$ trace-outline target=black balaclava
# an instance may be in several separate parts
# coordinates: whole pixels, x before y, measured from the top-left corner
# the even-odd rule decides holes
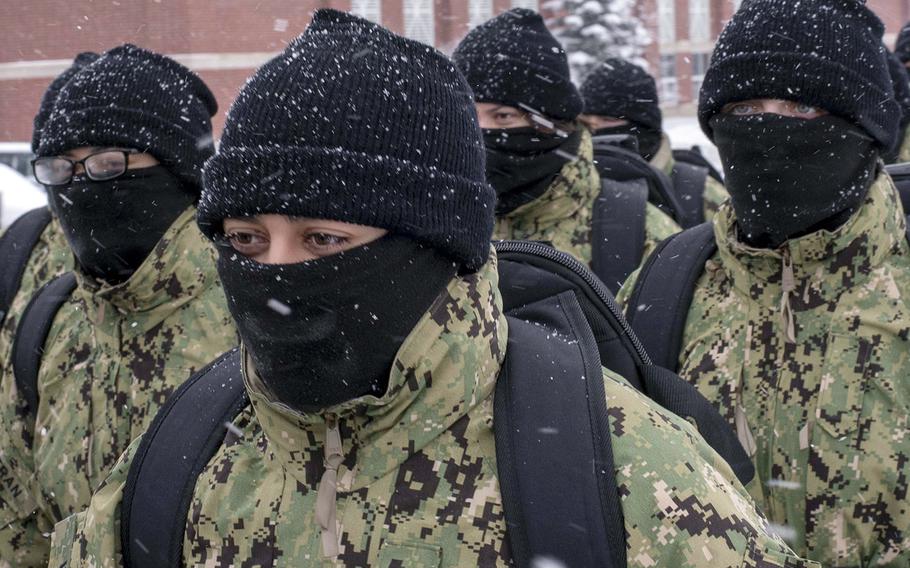
[[[593,136],[612,135],[630,135],[636,138],[638,142],[639,153],[643,159],[650,161],[659,152],[663,139],[663,132],[659,129],[655,129],[651,127],[630,122],[623,125],[599,129],[593,132]]]
[[[181,213],[194,203],[196,188],[187,189],[184,182],[163,166],[157,166],[129,170],[123,176],[109,181],[92,181],[83,175],[75,176],[69,184],[61,186],[48,186],[50,208],[58,218],[64,233],[84,273],[111,284],[118,284],[127,280],[146,259],[165,232]]]
[[[487,180],[497,192],[496,215],[506,214],[539,197],[545,192],[565,164],[572,160],[580,145],[582,131],[578,130],[568,133],[544,133],[533,127],[507,129],[483,129],[487,156],[486,163]]]
[[[762,248],[777,248],[786,241],[822,229],[833,230],[842,225],[861,206],[877,170],[878,152],[875,141],[865,130],[844,119],[829,115],[814,119],[806,119],[767,114],[740,116],[716,114],[709,123],[724,167],[726,185],[736,217],[740,240],[751,246]]]
[[[275,401],[301,412],[311,412],[365,395],[383,396],[387,388],[390,371],[396,355],[405,339],[457,272],[458,264],[443,254],[408,237],[390,235],[358,248],[315,260],[290,265],[265,265],[223,247],[219,253],[218,269],[232,315],[261,380]]]

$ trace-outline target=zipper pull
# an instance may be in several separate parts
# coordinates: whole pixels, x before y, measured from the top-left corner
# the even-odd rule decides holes
[[[337,489],[337,471],[344,459],[340,434],[337,419],[334,415],[326,415],[326,438],[324,450],[324,465],[325,469],[319,484],[316,503],[316,519],[321,529],[321,541],[324,558],[336,558],[339,554],[337,527],[337,505],[336,501]]]
[[[795,276],[789,250],[788,248],[784,248],[783,253],[781,286],[782,288],[782,293],[780,305],[780,311],[787,341],[791,343],[796,343],[795,332],[795,317],[790,302],[790,295],[796,288]]]

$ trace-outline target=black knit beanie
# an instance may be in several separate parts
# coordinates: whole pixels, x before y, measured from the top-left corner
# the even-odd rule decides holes
[[[910,23],[906,23],[899,33],[896,41],[895,52],[902,64],[904,63],[910,62]]]
[[[34,123],[31,148],[33,153],[37,152],[40,142],[40,137],[44,126],[52,111],[59,92],[68,81],[80,70],[85,66],[93,62],[101,56],[92,52],[84,52],[77,55],[71,66],[65,70],[52,81],[43,95],[40,105],[39,110],[34,119]]]
[[[619,58],[609,58],[588,74],[580,88],[581,95],[584,101],[584,113],[624,119],[659,131],[662,127],[662,116],[659,106],[658,95],[655,80],[643,69],[639,66]]]
[[[540,15],[530,9],[516,8],[501,14],[470,31],[457,47],[453,55],[454,62],[464,74],[473,90],[476,102],[499,103],[531,111],[561,121],[573,120],[583,110],[581,97],[571,80],[567,56],[561,45],[549,31]]]
[[[468,85],[449,59],[431,47],[396,35],[378,25],[344,12],[324,8],[315,12],[310,27],[281,54],[262,66],[249,80],[230,109],[218,153],[206,164],[203,191],[197,216],[201,230],[211,238],[221,233],[223,218],[274,214],[327,219],[382,228],[414,238],[446,253],[472,270],[481,266],[488,257],[494,219],[495,194],[485,180],[485,150]]]
[[[701,90],[698,113],[702,129],[713,139],[709,120],[728,103],[758,98],[773,98],[796,101],[818,107],[860,125],[885,149],[891,148],[897,136],[900,108],[895,100],[882,43],[884,25],[864,4],[864,0],[751,0],[744,3],[724,29],[716,45]]]
[[[130,147],[149,153],[192,188],[200,189],[202,165],[214,152],[211,118],[218,109],[213,93],[196,74],[170,58],[126,43],[105,53],[95,61],[79,70],[61,89],[49,118],[43,127],[37,155],[56,155],[80,146],[106,146]]]

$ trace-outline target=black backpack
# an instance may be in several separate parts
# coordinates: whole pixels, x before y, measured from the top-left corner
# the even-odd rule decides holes
[[[596,136],[592,139],[594,150],[594,164],[602,180],[612,180],[616,182],[635,182],[643,184],[648,188],[648,201],[669,215],[682,227],[692,226],[688,211],[683,205],[669,177],[642,158],[636,151],[623,146],[626,136]]]
[[[724,181],[721,173],[704,155],[700,147],[696,145],[688,149],[675,149],[671,151],[675,162],[687,164],[708,170],[708,175],[723,185]]]
[[[885,170],[891,177],[899,193],[903,208],[905,213],[910,213],[910,163],[900,163],[885,166]]]
[[[1,326],[21,285],[21,280],[31,254],[41,235],[51,220],[51,213],[46,206],[29,211],[18,218],[7,230],[0,239],[0,261],[2,265],[0,272],[0,324]]]
[[[622,375],[636,388],[672,412],[695,421],[703,435],[745,483],[754,475],[753,465],[722,418],[697,391],[674,374],[653,365],[603,284],[585,267],[571,257],[539,243],[507,241],[496,244],[505,312],[509,320],[509,347],[495,391],[494,424],[498,470],[511,547],[517,566],[529,566],[533,557],[554,557],[568,566],[596,566],[616,568],[627,566],[623,514],[615,480],[608,415],[601,369],[602,364]],[[224,440],[226,427],[248,403],[240,371],[239,350],[232,350],[188,380],[172,396],[155,417],[140,444],[131,465],[121,504],[121,544],[125,567],[180,567],[187,514],[197,478]]]
[[[672,236],[661,243],[644,264],[629,299],[626,311],[626,318],[656,365],[677,372],[685,327],[697,283],[704,271],[706,262],[718,252],[712,223],[705,223]],[[910,219],[908,219],[907,238],[910,243]]]

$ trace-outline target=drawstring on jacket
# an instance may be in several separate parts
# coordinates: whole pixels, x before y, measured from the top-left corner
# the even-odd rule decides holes
[[[790,295],[796,288],[794,272],[789,250],[784,248],[783,256],[782,277],[781,283],[782,293],[780,307],[782,322],[786,335],[787,342],[796,343],[795,332],[795,317],[790,302]]]
[[[339,553],[336,517],[337,513],[336,495],[337,491],[337,471],[344,459],[340,433],[336,417],[326,416],[326,433],[324,465],[325,469],[318,487],[316,506],[316,518],[322,530],[321,537],[323,556],[327,559],[337,557]]]

